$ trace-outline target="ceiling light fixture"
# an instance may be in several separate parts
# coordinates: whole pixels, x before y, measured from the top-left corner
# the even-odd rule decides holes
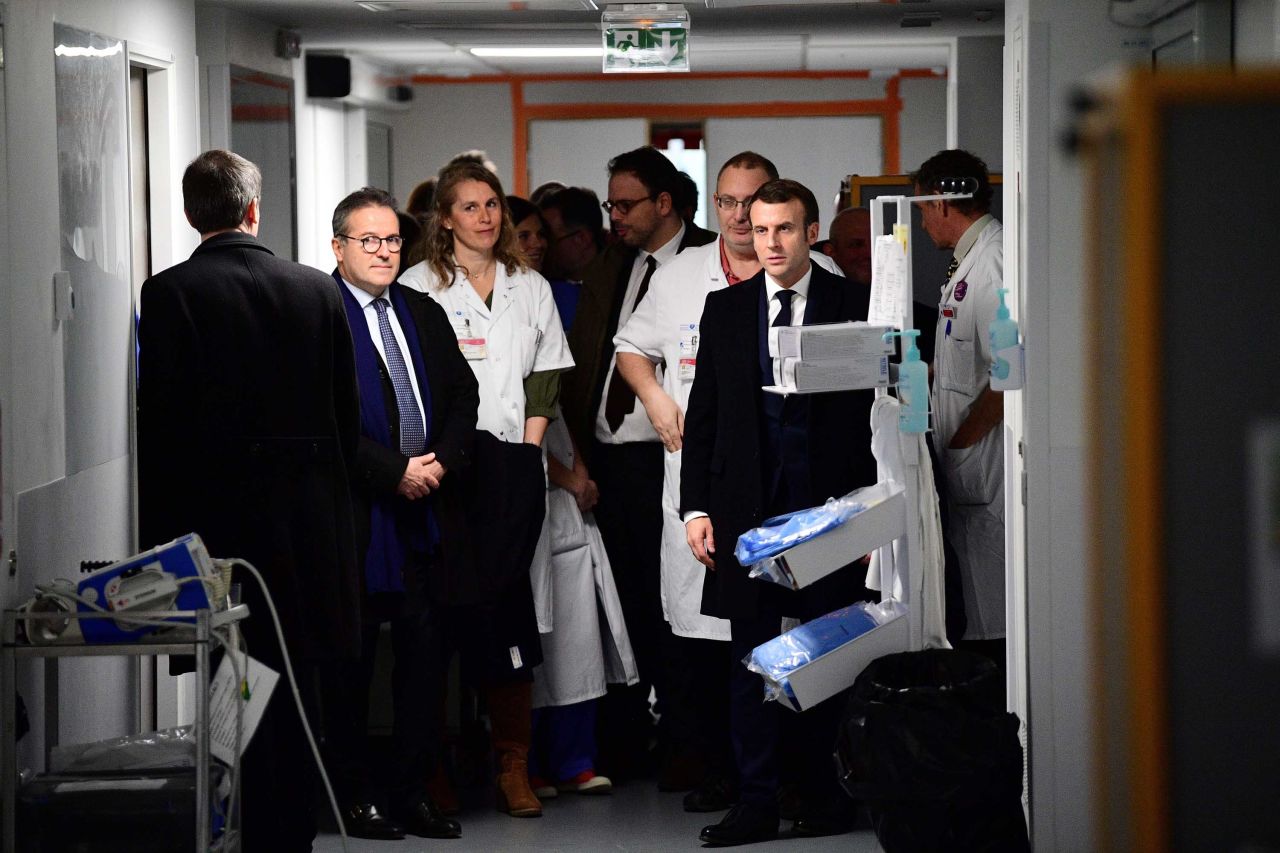
[[[604,48],[598,46],[592,47],[563,47],[477,47],[468,49],[471,54],[478,57],[535,58],[582,58],[601,57]]]

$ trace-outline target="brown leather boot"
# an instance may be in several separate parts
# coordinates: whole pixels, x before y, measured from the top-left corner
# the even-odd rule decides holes
[[[542,804],[533,792],[529,782],[527,760],[531,736],[531,685],[527,683],[494,685],[488,689],[489,710],[494,750],[498,756],[500,769],[496,781],[498,809],[516,817],[537,817],[542,815]]]
[[[500,755],[500,771],[497,777],[497,808],[514,817],[540,817],[542,813],[542,804],[530,787],[526,758],[514,752],[507,752]]]

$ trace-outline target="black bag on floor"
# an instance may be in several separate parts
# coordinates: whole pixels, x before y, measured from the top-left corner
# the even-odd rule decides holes
[[[842,785],[851,796],[866,803],[884,853],[944,851],[1030,851],[1021,799],[1023,768],[1017,715],[1004,711],[1002,677],[994,663],[980,655],[954,650],[927,650],[889,655],[875,660],[856,680],[838,732],[838,758]]]

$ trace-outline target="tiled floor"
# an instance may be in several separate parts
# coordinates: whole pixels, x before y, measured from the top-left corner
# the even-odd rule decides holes
[[[395,853],[419,851],[506,853],[510,851],[672,851],[703,849],[697,835],[703,826],[718,821],[721,814],[689,814],[681,809],[681,794],[659,793],[652,781],[638,781],[618,788],[609,796],[563,795],[545,804],[544,816],[536,819],[514,819],[478,802],[460,816],[464,833],[460,840],[440,841],[412,838],[401,841],[374,841],[350,839],[347,853]],[[776,842],[744,848],[751,850],[776,849],[785,853],[840,850],[846,853],[873,853],[879,849],[873,832],[863,831],[820,839],[795,839],[785,837],[789,823],[783,822],[784,836]],[[341,839],[334,833],[318,838],[315,853],[342,853]]]

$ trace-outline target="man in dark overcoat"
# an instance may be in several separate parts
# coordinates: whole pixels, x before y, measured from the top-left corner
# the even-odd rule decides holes
[[[740,663],[757,646],[778,635],[783,615],[809,620],[866,597],[864,564],[858,561],[797,592],[752,578],[733,555],[738,536],[772,516],[814,506],[876,481],[877,469],[870,448],[870,390],[784,397],[762,391],[763,386],[780,384],[779,360],[770,356],[769,337],[781,326],[866,319],[848,282],[810,262],[810,246],[818,234],[818,205],[810,190],[786,179],[769,181],[756,192],[750,210],[756,250],[764,269],[751,280],[708,294],[701,321],[697,368],[684,425],[680,505],[691,550],[706,567],[702,613],[731,620],[730,726],[741,783],[739,802],[720,823],[703,829],[701,840],[723,846],[765,840],[778,834],[779,738],[783,708],[763,701],[763,681]],[[802,805],[792,831],[800,835],[824,835],[849,829],[852,804],[842,800],[832,764],[839,701],[834,698],[805,711],[799,739]]]
[[[182,181],[185,213],[202,240],[190,259],[148,279],[141,291],[138,429],[141,546],[149,548],[191,531],[200,534],[213,556],[244,558],[261,571],[274,602],[304,702],[315,695],[310,674],[315,664],[359,653],[359,594],[349,473],[359,437],[359,409],[351,338],[339,293],[324,273],[274,256],[257,238],[262,175],[254,164],[230,152],[211,149],[187,167]],[[282,677],[244,757],[242,783],[245,851],[310,851],[315,832],[316,769],[291,692]],[[252,578],[238,570],[234,576],[252,613],[242,626],[250,656],[284,675],[284,661],[263,593]]]
[[[466,534],[462,503],[453,496],[455,480],[470,467],[479,401],[477,382],[460,351],[444,310],[430,296],[395,283],[403,246],[394,198],[384,190],[367,187],[347,195],[334,210],[332,246],[337,264],[333,277],[344,302],[354,345],[361,402],[361,432],[354,469],[357,544],[361,565],[362,644],[360,658],[329,669],[325,680],[326,734],[347,833],[363,838],[399,839],[406,833],[433,838],[459,838],[461,826],[442,814],[427,792],[425,783],[438,756],[439,711],[442,707],[436,661],[446,657],[442,615],[429,601],[440,586],[442,548],[463,545]],[[380,628],[389,624],[394,660],[392,687],[394,721],[386,787],[389,818],[376,805],[367,732],[370,689]]]

